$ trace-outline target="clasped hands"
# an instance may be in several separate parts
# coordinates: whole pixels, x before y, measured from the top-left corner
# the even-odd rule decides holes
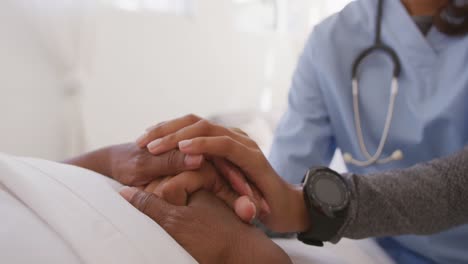
[[[241,130],[223,127],[193,115],[189,115],[156,125],[148,129],[136,142],[139,149],[132,144],[121,146],[125,148],[136,148],[125,153],[132,153],[131,158],[124,155],[108,155],[112,157],[120,157],[123,162],[110,162],[122,166],[129,164],[128,159],[133,160],[134,172],[124,168],[113,168],[109,173],[115,179],[125,184],[140,187],[126,188],[121,191],[122,196],[134,206],[157,222],[201,263],[238,263],[246,261],[256,263],[271,261],[278,263],[289,263],[289,257],[263,234],[249,225],[255,217],[272,230],[279,232],[297,232],[307,230],[309,223],[301,190],[283,181],[272,168],[256,143]],[[160,159],[179,166],[163,173],[149,173],[148,166]],[[196,238],[203,240],[197,243]],[[165,177],[157,176],[170,175]]]

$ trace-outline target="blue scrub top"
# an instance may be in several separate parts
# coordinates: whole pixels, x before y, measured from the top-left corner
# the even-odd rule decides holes
[[[351,3],[339,13],[328,18],[313,30],[297,66],[289,96],[289,106],[277,129],[270,157],[270,161],[279,174],[291,183],[300,183],[308,167],[316,165],[328,165],[337,147],[359,159],[364,159],[359,147],[353,119],[351,76],[352,65],[359,54],[374,42],[377,0],[359,0]],[[449,37],[432,28],[424,37],[399,0],[386,0],[384,6],[382,33],[383,41],[397,52],[402,64],[399,93],[396,102],[393,120],[383,157],[387,156],[397,149],[401,149],[405,155],[403,160],[383,165],[375,165],[366,168],[347,166],[351,172],[366,173],[394,168],[405,168],[417,163],[448,155],[462,149],[468,142],[468,36],[458,37]],[[360,106],[364,138],[371,154],[375,152],[382,134],[390,93],[393,64],[387,56],[377,53],[365,60],[359,69],[360,84]],[[395,237],[381,244],[400,263],[468,263],[468,224],[451,230],[430,236],[418,236],[412,235]]]

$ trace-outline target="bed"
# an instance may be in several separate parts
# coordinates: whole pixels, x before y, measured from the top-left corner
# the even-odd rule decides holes
[[[0,263],[117,263],[197,263],[194,259],[154,222],[127,203],[116,191],[122,188],[120,184],[106,177],[84,169],[39,159],[23,158],[0,154],[0,213],[3,217],[0,229]],[[324,248],[309,247],[293,239],[279,239],[274,241],[285,250],[296,264],[309,263],[327,264],[332,263],[391,263],[384,253],[371,241],[357,242],[346,240],[336,246],[329,245]]]

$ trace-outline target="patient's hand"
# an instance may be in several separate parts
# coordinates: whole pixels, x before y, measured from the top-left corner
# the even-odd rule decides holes
[[[256,208],[261,208],[260,194],[256,191],[252,191],[251,197],[238,195],[238,192],[234,191],[224,178],[220,176],[218,172],[210,162],[205,162],[199,170],[190,171],[186,171],[174,176],[156,179],[144,188],[145,192],[154,193],[159,197],[174,205],[181,206],[187,205],[191,194],[203,189],[211,192],[226,203],[229,207],[233,208],[237,215],[245,222],[250,223],[257,215]]]
[[[176,150],[173,150],[157,156],[151,155],[147,150],[139,148],[135,143],[128,143],[106,147],[65,161],[65,163],[89,169],[112,178],[126,185],[139,186],[146,184],[159,177],[170,175],[175,175],[183,171],[198,169],[203,162],[203,157],[199,155],[197,156],[186,155]]]
[[[128,188],[121,192],[122,196],[138,209],[154,220],[163,228],[200,263],[214,264],[223,263],[291,263],[289,257],[275,244],[257,229],[241,222],[228,207],[210,193],[204,191],[200,191],[190,196],[187,206],[176,206],[170,204],[150,193],[133,188]]]

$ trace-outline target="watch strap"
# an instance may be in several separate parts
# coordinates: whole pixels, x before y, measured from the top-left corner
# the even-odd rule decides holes
[[[298,234],[298,239],[304,243],[310,245],[319,246],[323,246],[323,241],[330,241],[338,232],[345,222],[346,212],[347,214],[347,208],[336,212],[334,212],[334,217],[330,217],[324,214],[319,207],[313,204],[309,195],[306,186],[303,191],[304,200],[310,217],[311,224],[311,228],[304,232]],[[332,171],[330,172],[337,173],[327,168],[319,167],[311,170],[312,174],[319,171],[322,170]]]

